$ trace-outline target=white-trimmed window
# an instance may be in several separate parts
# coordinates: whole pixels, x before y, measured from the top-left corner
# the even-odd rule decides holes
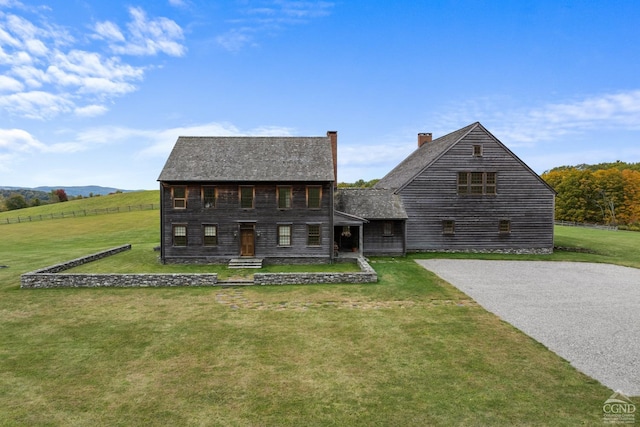
[[[201,192],[202,202],[202,206],[207,209],[211,208],[215,208],[216,204],[216,187],[212,186],[203,186]]]
[[[292,186],[277,186],[277,197],[278,209],[290,209],[292,205]]]
[[[175,186],[171,188],[173,203],[173,207],[176,209],[185,209],[187,206],[187,186]]]
[[[173,227],[173,246],[187,246],[188,241],[187,236],[187,225],[182,225],[174,224]]]
[[[217,225],[213,224],[203,224],[203,246],[215,246],[218,244],[217,233]]]
[[[291,246],[292,225],[288,224],[282,224],[278,226],[277,230],[278,234],[278,246]]]

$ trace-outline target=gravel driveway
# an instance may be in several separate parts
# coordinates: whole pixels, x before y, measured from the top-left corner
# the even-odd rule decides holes
[[[603,264],[561,262],[456,260],[435,259],[431,260],[416,260],[421,265],[433,272],[472,298],[485,308],[532,337],[571,363],[574,367],[612,389],[628,396],[640,396],[640,269]]]

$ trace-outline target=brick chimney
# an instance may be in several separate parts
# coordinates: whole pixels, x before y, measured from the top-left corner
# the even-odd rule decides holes
[[[423,145],[432,141],[432,133],[418,133],[418,147],[422,147]]]
[[[338,183],[337,176],[337,131],[327,131],[327,137],[329,137],[331,142],[331,146],[333,159],[334,175],[334,185],[336,188]]]

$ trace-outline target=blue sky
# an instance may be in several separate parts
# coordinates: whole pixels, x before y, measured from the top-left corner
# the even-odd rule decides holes
[[[65,186],[94,184],[129,189],[153,189],[166,157],[179,135],[325,135],[327,130],[338,130],[340,182],[380,178],[417,147],[418,132],[432,132],[436,138],[478,120],[539,174],[555,166],[618,160],[640,162],[640,3],[636,0],[434,1],[308,0],[230,0],[32,1],[0,0],[0,186]]]

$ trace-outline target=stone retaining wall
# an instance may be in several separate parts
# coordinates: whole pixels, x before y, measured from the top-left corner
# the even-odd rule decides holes
[[[274,285],[297,284],[324,284],[347,283],[372,283],[377,282],[377,274],[373,268],[368,264],[364,258],[358,257],[357,262],[361,270],[360,272],[346,273],[258,273],[254,274],[254,284],[259,285]]]
[[[84,287],[171,287],[210,286],[219,285],[217,273],[197,274],[92,274],[78,273],[59,273],[66,270],[131,249],[131,245],[125,245],[110,249],[21,275],[21,289]],[[362,271],[350,273],[258,273],[254,274],[254,284],[263,285],[341,283],[366,283],[377,282],[377,274],[364,258],[357,258],[357,263]]]

